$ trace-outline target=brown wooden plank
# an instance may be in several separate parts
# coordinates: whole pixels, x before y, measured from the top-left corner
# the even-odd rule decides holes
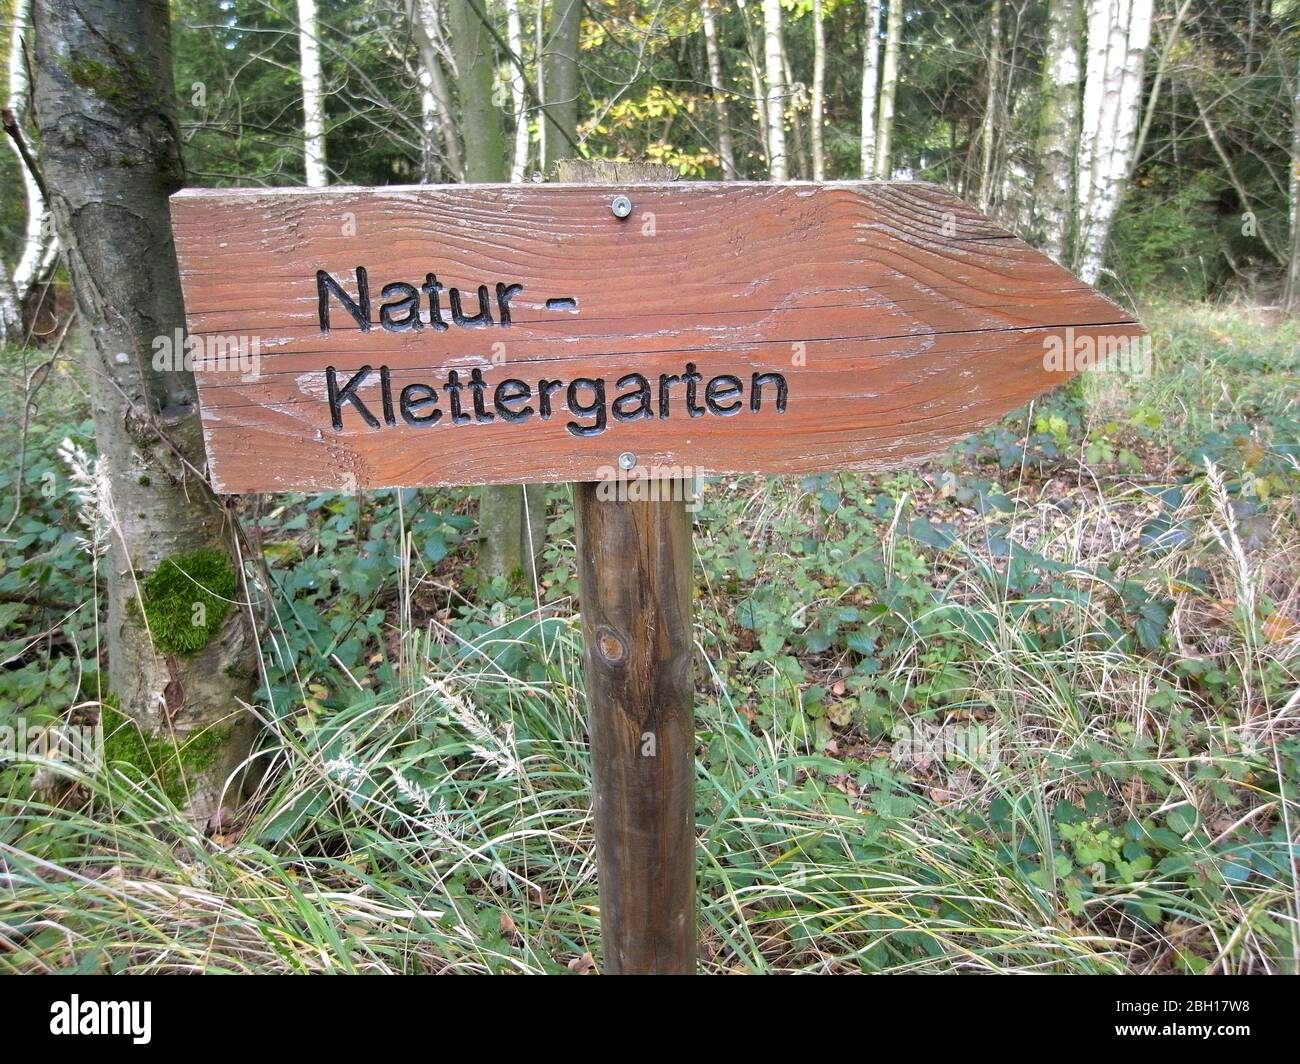
[[[603,971],[608,974],[692,974],[696,965],[694,788],[695,742],[691,612],[692,564],[691,520],[682,501],[615,501],[602,497],[597,484],[574,484],[574,498],[593,775],[593,801],[601,907]]]
[[[913,183],[752,184],[677,183],[657,185],[541,185],[185,191],[171,201],[191,333],[203,343],[244,336],[258,345],[258,377],[249,381],[202,354],[195,363],[215,485],[224,492],[598,479],[627,451],[642,465],[688,466],[693,474],[883,468],[923,459],[1068,377],[1043,368],[1044,344],[1050,337],[1133,337],[1144,332],[1130,315],[938,187]],[[378,325],[382,287],[393,281],[419,286],[430,271],[438,277],[443,316],[454,286],[468,315],[478,312],[477,286],[488,285],[491,315],[501,318],[496,283],[524,286],[509,298],[510,324],[433,330],[424,293],[420,331],[388,332]],[[736,375],[744,385],[740,412],[685,417],[681,384],[670,386],[669,416],[618,422],[610,410],[623,374],[644,374],[656,401],[660,375],[681,376],[689,362],[703,378]],[[485,415],[500,381],[563,380],[546,421],[535,412],[526,422],[450,423],[448,373],[467,379],[477,367],[485,384]],[[332,297],[328,335],[320,329],[317,270],[325,270],[356,299],[356,267],[365,266],[372,294],[367,332]],[[568,426],[595,426],[564,408],[568,382],[584,378],[606,382],[606,425],[595,435],[574,435]],[[333,365],[341,388],[365,364],[375,369],[356,395],[381,424],[370,428],[354,405],[343,405],[341,430],[332,426],[325,371]],[[407,425],[400,415],[400,391],[413,383],[438,388],[439,424]],[[754,374],[781,374],[788,390],[785,409],[777,411],[772,383],[757,412],[749,404]],[[395,425],[384,424],[377,371],[385,365],[392,388]],[[630,218],[615,218],[609,203],[622,193],[634,203]],[[573,308],[547,309],[552,298],[574,299]]]

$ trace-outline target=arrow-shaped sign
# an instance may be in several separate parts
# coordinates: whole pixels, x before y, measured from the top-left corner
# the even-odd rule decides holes
[[[1131,315],[942,189],[926,183],[680,183],[620,186],[551,184],[261,190],[187,190],[173,197],[173,214],[209,458],[217,489],[232,492],[602,479],[621,464],[675,475],[889,468],[931,456],[1091,364],[1140,359],[1144,331]],[[180,357],[178,343],[158,357]]]

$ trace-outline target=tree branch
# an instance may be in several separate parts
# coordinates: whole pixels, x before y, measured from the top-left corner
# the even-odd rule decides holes
[[[13,141],[20,156],[35,182],[47,207],[49,207],[49,198],[44,179],[28,146],[14,112],[7,107],[0,110],[0,124]]]

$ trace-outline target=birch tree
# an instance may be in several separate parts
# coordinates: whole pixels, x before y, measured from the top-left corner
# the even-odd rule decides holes
[[[813,180],[820,181],[825,179],[824,137],[823,133],[826,55],[825,31],[822,0],[814,0],[812,10],[814,45],[813,78],[811,92],[811,136]]]
[[[8,134],[4,139],[14,154],[16,168],[23,182],[26,222],[21,250],[12,268],[0,262],[0,343],[23,337],[23,306],[28,295],[47,274],[52,265],[56,246],[44,196],[37,179],[19,147],[18,137],[25,137],[29,90],[25,45],[30,46],[31,11],[30,0],[17,0],[14,9],[7,69],[6,125]],[[34,157],[34,147],[24,139],[29,157]]]
[[[734,151],[723,78],[723,70],[713,7],[714,0],[701,0],[701,13],[711,91],[713,96],[718,130],[718,143],[720,159],[724,179],[733,180],[738,176],[735,162]]]
[[[899,56],[904,24],[904,11],[903,0],[889,0],[888,7],[885,50],[881,86],[875,162],[874,166],[875,176],[880,179],[888,179],[892,172],[892,137],[899,66]]]
[[[1081,54],[1083,39],[1083,0],[1049,0],[1046,46],[1041,83],[1036,145],[1037,167],[1034,189],[1034,224],[1043,250],[1058,263],[1068,265],[1070,261],[1076,190],[1076,160],[1080,137],[1082,73]]]
[[[981,210],[989,211],[993,198],[995,147],[999,129],[999,92],[1002,45],[1002,0],[994,0],[990,11],[988,55],[986,65],[986,94],[983,121],[981,131],[981,158],[978,191],[978,202]]]
[[[531,143],[527,107],[525,78],[521,68],[511,64],[510,75],[511,98],[515,117],[515,129],[510,176],[510,180],[515,183],[523,181],[528,163]],[[523,54],[523,32],[518,0],[504,0],[507,19],[507,45],[522,64]]]
[[[766,81],[765,102],[768,142],[769,174],[773,181],[787,180],[788,168],[784,131],[784,65],[780,0],[763,0],[764,53]]]
[[[768,130],[767,94],[760,68],[762,60],[761,50],[755,38],[753,24],[750,18],[746,0],[735,0],[740,13],[740,20],[745,34],[747,57],[746,65],[749,73],[760,144],[763,152],[764,160],[770,171],[771,161],[771,140]]]
[[[422,176],[425,183],[437,180],[443,163],[451,178],[458,181],[464,179],[464,164],[453,117],[453,103],[442,60],[440,18],[436,0],[405,0],[405,12],[416,47],[421,106],[421,138]]]
[[[310,187],[324,187],[328,182],[325,148],[325,105],[318,33],[316,0],[297,0],[303,115],[305,183]]]
[[[880,44],[881,0],[866,0],[866,23],[862,72],[860,161],[862,178],[868,179],[876,176],[876,162],[878,85],[880,77]]]
[[[35,113],[51,205],[84,334],[85,377],[93,413],[100,474],[96,484],[97,511],[105,517],[108,685],[103,698],[107,757],[117,751],[141,773],[153,776],[199,822],[217,815],[226,783],[249,753],[255,728],[240,702],[252,696],[255,640],[240,601],[246,599],[231,521],[202,474],[204,455],[193,376],[168,343],[184,323],[167,197],[183,184],[166,0],[35,0]]]
[[[13,342],[20,342],[23,336],[22,317],[21,308],[11,274],[6,265],[0,260],[0,346]]]
[[[806,141],[803,131],[803,118],[802,111],[807,101],[807,87],[795,78],[783,32],[780,37],[783,78],[783,97],[787,106],[782,109],[788,116],[791,138],[794,144],[793,158],[787,146],[787,176],[793,178],[806,178],[811,170]]]
[[[1141,113],[1145,58],[1150,39],[1152,0],[1087,0],[1087,58],[1081,135],[1075,270],[1086,283],[1095,284],[1102,271],[1111,225],[1117,212],[1129,171]]]

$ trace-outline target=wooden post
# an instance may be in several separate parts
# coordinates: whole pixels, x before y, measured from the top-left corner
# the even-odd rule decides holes
[[[682,481],[658,480],[652,500],[616,498],[612,482],[573,484],[593,782],[593,797],[605,974],[694,974],[696,963],[694,781],[694,694],[692,672],[692,531]],[[672,180],[671,167],[565,160],[556,174],[562,182],[633,183]],[[650,481],[625,481],[648,490]]]
[[[691,974],[696,964],[694,787],[694,726],[691,612],[692,526],[683,501],[631,501],[599,498],[599,484],[583,483],[574,486],[602,933],[605,972],[612,974]]]

